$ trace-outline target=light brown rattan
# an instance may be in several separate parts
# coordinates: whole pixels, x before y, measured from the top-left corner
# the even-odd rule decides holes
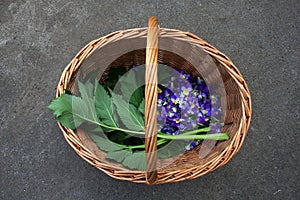
[[[157,118],[156,120],[157,112],[157,100],[158,94],[157,90],[158,78],[157,70],[158,66],[158,42],[159,28],[158,23],[156,17],[149,17],[148,25],[147,42],[146,54],[146,58],[145,81],[145,141],[146,163],[146,181],[148,184],[152,184],[156,182],[157,176],[156,166],[157,160]]]
[[[143,171],[135,171],[127,169],[121,165],[105,160],[106,153],[101,151],[97,147],[83,131],[79,130],[74,131],[63,127],[59,122],[58,124],[65,138],[70,145],[76,152],[80,156],[89,163],[101,170],[110,176],[117,179],[130,181],[139,183],[156,184],[169,183],[181,181],[189,179],[193,179],[215,170],[228,162],[238,151],[241,147],[246,136],[250,123],[252,111],[251,99],[249,91],[245,81],[239,71],[234,65],[230,59],[211,45],[192,33],[172,29],[160,28],[159,37],[173,38],[190,43],[197,44],[207,53],[213,57],[218,64],[225,86],[227,102],[227,109],[224,130],[230,132],[230,140],[219,142],[216,146],[208,159],[199,160],[197,148],[187,152],[182,155],[169,166],[158,169],[157,171],[153,170],[156,162],[152,166],[147,164],[150,174]],[[128,38],[145,38],[148,33],[147,28],[137,28],[135,29],[123,30],[112,33],[108,35],[92,41],[81,50],[66,67],[62,74],[58,84],[56,96],[63,94],[65,89],[70,89],[74,83],[74,79],[83,61],[95,50],[106,44]],[[163,55],[157,59],[170,59],[179,60],[173,55],[160,50],[157,53]],[[178,61],[186,71],[192,67],[188,66],[185,61]],[[129,58],[125,56],[118,61],[125,61]],[[150,145],[147,151],[150,152],[154,151]],[[146,58],[136,58],[142,62]],[[154,138],[151,131],[150,138]],[[139,53],[145,57],[145,53]],[[151,160],[156,160],[155,156]],[[152,158],[147,158],[149,162]]]

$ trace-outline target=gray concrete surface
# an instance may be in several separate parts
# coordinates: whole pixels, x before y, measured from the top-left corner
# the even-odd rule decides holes
[[[299,0],[252,1],[248,0],[218,1],[161,1],[155,0],[147,1],[97,0],[75,1],[51,0],[47,1],[26,0],[14,1],[0,0],[0,7],[0,126],[0,199],[219,199],[299,199],[299,145],[300,122],[299,89],[299,58],[300,54],[299,45]],[[82,160],[65,141],[51,113],[46,107],[55,95],[55,88],[63,69],[72,58],[87,42],[116,30],[145,26],[150,15],[157,15],[162,27],[175,28],[192,32],[208,41],[229,56],[235,63],[243,74],[250,88],[253,100],[253,119],[249,133],[241,150],[227,165],[214,172],[197,179],[174,184],[162,185],[152,187],[128,182],[114,180]]]

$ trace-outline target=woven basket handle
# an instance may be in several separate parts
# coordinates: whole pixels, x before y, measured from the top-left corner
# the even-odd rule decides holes
[[[146,59],[145,82],[145,139],[146,161],[147,170],[146,173],[146,182],[149,184],[154,184],[157,178],[156,164],[157,158],[157,105],[157,89],[158,77],[157,73],[158,63],[158,42],[159,28],[157,18],[153,16],[151,16],[148,21],[147,45],[146,52]]]

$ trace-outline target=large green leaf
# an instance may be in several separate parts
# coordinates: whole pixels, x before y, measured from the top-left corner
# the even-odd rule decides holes
[[[139,152],[135,152],[126,157],[122,163],[125,166],[131,169],[141,170],[142,171],[146,170],[146,161],[145,152],[143,151]]]
[[[183,140],[178,141],[171,141],[163,147],[158,150],[157,153],[158,157],[161,158],[169,158],[175,156],[177,156],[183,153],[184,153],[185,149],[184,151],[185,144],[186,145],[189,143]]]
[[[52,101],[50,105],[48,107],[52,110],[55,115],[58,122],[62,123],[62,125],[66,127],[71,129],[75,129],[83,123],[81,122],[88,121],[98,123],[98,120],[91,117],[90,111],[86,103],[79,97],[73,96],[68,94],[64,94]]]
[[[94,85],[89,81],[88,81],[83,84],[82,82],[78,81],[78,86],[81,96],[82,99],[84,100],[88,100],[92,99],[92,98],[94,94]]]
[[[144,119],[142,115],[134,105],[130,104],[123,99],[122,96],[116,94],[112,94],[112,100],[115,106],[120,119],[122,122],[128,129],[138,131],[144,131]]]
[[[145,100],[144,97],[138,108],[138,109],[144,116],[145,112]]]
[[[120,90],[122,97],[123,95],[123,99],[127,100],[136,107],[140,107],[139,106],[142,101],[144,94],[143,95],[143,90],[141,80],[138,81],[138,77],[139,73],[132,69],[129,72],[124,75],[119,79],[119,83],[121,91]]]
[[[47,107],[52,110],[54,115],[57,117],[62,115],[63,112],[67,111],[72,109],[72,96],[68,94],[62,94],[61,96],[51,101],[50,105]]]
[[[133,70],[131,70],[119,79],[120,83],[122,95],[124,98],[129,100],[136,89],[137,90],[139,87],[137,85],[135,74]]]
[[[79,81],[78,82],[78,86],[81,96],[81,97],[83,101],[86,105],[88,108],[89,114],[91,119],[93,119],[93,121],[98,121],[98,117],[97,117],[95,105],[94,92],[94,85],[89,81],[88,81],[84,84]],[[80,105],[79,106],[80,108]]]
[[[169,83],[169,79],[170,80],[172,76],[171,73],[175,70],[173,69],[168,67],[167,65],[163,64],[158,64],[158,69],[159,71],[158,76],[158,80],[159,82],[168,81]]]
[[[98,135],[90,133],[89,135],[91,138],[101,150],[108,152],[113,151],[122,150],[123,148],[112,142],[106,138],[98,136]]]
[[[130,98],[130,101],[128,101],[136,107],[139,107],[144,98],[142,97],[144,96],[142,87],[139,87],[139,88],[135,90],[132,94]]]
[[[72,129],[76,129],[77,127],[76,125],[80,124],[79,122],[75,123],[73,116],[73,114],[69,112],[68,112],[64,113],[64,114],[57,117],[56,118],[57,121],[59,122],[65,127]]]
[[[66,127],[71,129],[75,129],[81,125],[84,121],[95,124],[100,125],[100,122],[97,116],[95,106],[95,101],[93,97],[93,92],[94,88],[92,84],[88,81],[85,85],[78,81],[79,90],[81,94],[81,98],[76,96],[68,94],[64,94],[52,101],[48,107],[51,109],[56,117],[57,121],[62,123],[62,125]]]
[[[95,100],[96,112],[99,119],[105,124],[111,127],[118,127],[118,125],[116,121],[117,119],[116,113],[115,113],[113,104],[111,99],[104,87],[101,85],[96,81],[95,84]]]
[[[129,156],[131,156],[132,152],[131,154],[131,151],[127,150],[121,150],[119,151],[112,151],[107,153],[106,158],[109,159],[113,160],[120,163]]]

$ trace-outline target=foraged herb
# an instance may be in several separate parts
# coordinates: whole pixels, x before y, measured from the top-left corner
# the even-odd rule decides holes
[[[144,98],[144,87],[136,85],[135,77],[134,73],[125,74],[124,70],[119,70],[114,69],[105,85],[100,85],[97,79],[94,83],[88,80],[84,83],[78,81],[78,87],[80,94],[77,96],[68,91],[52,101],[48,107],[53,111],[57,121],[67,128],[74,129],[85,127],[90,137],[101,150],[107,152],[106,158],[118,162],[131,169],[141,170],[145,170],[145,141],[143,137],[145,135],[144,120],[145,99]],[[157,135],[157,146],[160,151],[159,158],[167,158],[179,154],[185,146],[186,151],[192,149],[201,143],[202,140],[225,140],[229,139],[229,133],[221,133],[222,126],[217,120],[210,126],[211,112],[220,112],[220,110],[213,110],[212,104],[218,104],[217,99],[206,94],[205,84],[199,79],[190,77],[183,72],[180,72],[180,76],[173,79],[170,83],[184,79],[192,83],[191,87],[181,87],[173,93],[168,87],[159,86],[158,105],[159,111],[158,115],[159,129]],[[121,93],[117,93],[113,90],[118,81],[121,81]],[[186,145],[188,140],[190,145]]]

